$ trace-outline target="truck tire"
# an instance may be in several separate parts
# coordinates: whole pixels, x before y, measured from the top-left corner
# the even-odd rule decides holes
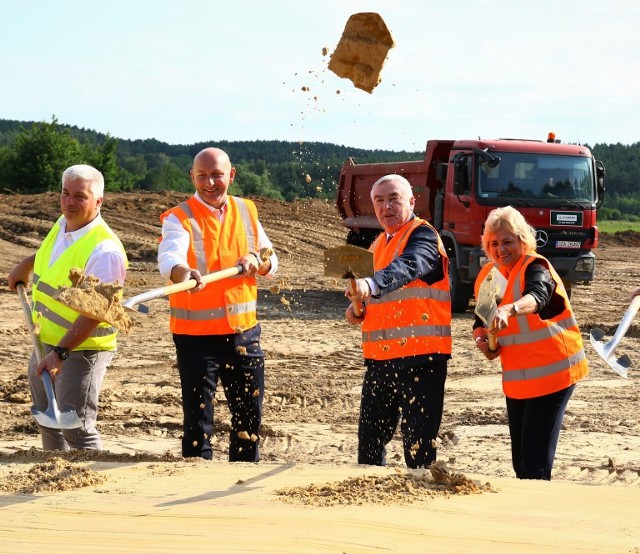
[[[451,305],[452,313],[465,313],[467,309],[472,293],[472,289],[471,284],[461,281],[460,274],[457,267],[456,257],[449,257],[449,277],[450,285]]]
[[[571,300],[572,292],[572,283],[563,281],[564,286],[567,294],[568,299]]]

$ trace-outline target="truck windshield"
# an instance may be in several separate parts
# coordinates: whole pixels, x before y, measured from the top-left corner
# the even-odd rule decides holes
[[[521,198],[528,203],[536,203],[535,199],[546,200],[568,199],[577,202],[595,202],[594,180],[590,158],[577,156],[563,156],[506,152],[494,153],[501,159],[500,164],[490,168],[488,163],[480,161],[477,165],[476,180],[476,189],[479,199],[492,199],[499,198],[511,201],[515,198]]]

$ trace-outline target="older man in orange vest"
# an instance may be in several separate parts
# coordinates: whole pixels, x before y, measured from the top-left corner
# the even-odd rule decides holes
[[[256,316],[257,296],[256,275],[272,276],[277,268],[277,257],[273,254],[264,262],[258,255],[259,250],[273,246],[259,221],[255,204],[248,200],[228,195],[228,189],[235,177],[235,170],[225,152],[217,148],[206,148],[195,156],[190,174],[196,191],[190,199],[162,214],[162,239],[159,247],[158,260],[160,273],[175,283],[195,279],[198,285],[191,290],[170,296],[170,326],[175,344],[182,391],[183,423],[182,456],[212,459],[213,401],[218,381],[222,384],[231,414],[229,461],[257,462],[259,458],[259,436],[264,388],[264,355],[260,346],[261,329]],[[204,286],[202,275],[238,265],[242,265],[242,274]]]
[[[374,255],[374,277],[355,280],[355,289],[346,292],[352,303],[345,312],[348,322],[362,325],[362,339],[366,370],[363,384],[359,423],[358,463],[384,466],[387,445],[392,438],[399,420],[402,431],[405,461],[409,468],[426,467],[436,460],[436,440],[442,416],[447,365],[451,355],[451,311],[447,254],[437,232],[430,224],[413,213],[415,199],[409,182],[401,175],[386,175],[373,184],[371,195],[375,212],[384,232],[379,235],[370,248]],[[365,306],[362,314],[356,315],[353,304]]]

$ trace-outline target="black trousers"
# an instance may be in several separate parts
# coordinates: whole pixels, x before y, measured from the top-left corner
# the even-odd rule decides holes
[[[182,390],[183,422],[182,455],[186,457],[200,457],[211,460],[213,456],[211,442],[214,414],[213,401],[219,379],[222,385],[231,415],[231,429],[229,433],[229,461],[259,462],[259,438],[264,392],[264,356],[259,344],[260,326],[258,325],[244,333],[236,335],[215,335],[211,336],[173,335]]]
[[[567,388],[551,394],[528,399],[518,399],[506,398],[506,403],[511,441],[512,461],[517,478],[522,479],[533,479],[550,480],[552,468],[561,427],[567,405],[576,384]]]
[[[399,422],[402,432],[405,463],[410,468],[426,467],[436,460],[435,442],[441,422],[444,402],[444,390],[447,372],[447,360],[428,361],[414,366],[399,365],[392,360],[385,362],[375,362],[367,367],[362,388],[358,435],[358,464],[386,465],[386,446],[391,440]]]

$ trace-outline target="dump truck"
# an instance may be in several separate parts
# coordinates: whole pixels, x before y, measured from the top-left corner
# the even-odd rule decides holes
[[[487,259],[481,245],[483,226],[489,212],[497,207],[510,205],[518,209],[536,230],[537,251],[550,261],[561,277],[570,295],[572,286],[578,283],[589,284],[595,277],[595,249],[598,243],[596,212],[605,197],[605,168],[584,145],[562,144],[551,132],[546,140],[507,139],[447,140],[427,140],[424,159],[403,162],[359,163],[349,157],[342,167],[338,185],[336,205],[344,225],[348,228],[346,243],[368,248],[381,229],[374,212],[370,191],[376,180],[387,174],[401,174],[411,183],[416,201],[414,210],[417,215],[429,221],[439,232],[449,257],[452,311],[459,314],[467,310],[473,291],[473,284],[480,269]]]

